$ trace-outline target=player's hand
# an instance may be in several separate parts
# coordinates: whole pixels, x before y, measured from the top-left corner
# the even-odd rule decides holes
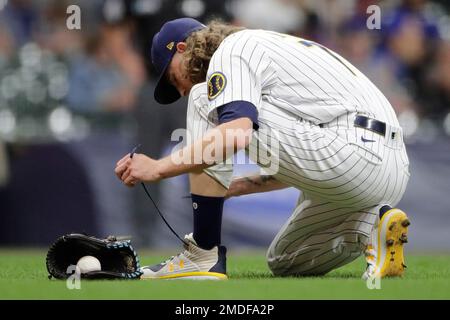
[[[159,173],[159,161],[142,154],[134,154],[132,159],[128,153],[116,164],[115,172],[118,178],[127,186],[132,187],[140,182],[155,182],[160,181],[161,177]]]

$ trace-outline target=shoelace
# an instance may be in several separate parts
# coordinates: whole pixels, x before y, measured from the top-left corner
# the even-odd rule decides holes
[[[187,241],[186,243],[171,226],[165,218],[164,216],[156,204],[143,182],[141,182],[141,186],[142,186],[144,191],[153,204],[157,211],[157,212],[163,221],[173,234],[185,245],[187,245]],[[138,145],[134,147],[130,153],[130,158],[133,158],[134,155],[137,150],[140,146],[140,144],[138,144]]]
[[[176,257],[179,257],[181,254],[185,254],[186,251],[189,251],[189,245],[187,244],[192,243],[192,242],[187,239],[187,237],[186,235],[184,239],[187,240],[182,243],[184,243],[183,246],[185,250],[182,252],[174,256],[172,256],[160,264],[165,265],[171,261]]]

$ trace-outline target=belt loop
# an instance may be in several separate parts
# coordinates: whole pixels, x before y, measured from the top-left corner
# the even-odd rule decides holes
[[[388,124],[386,124],[386,133],[385,144],[395,149],[399,148],[402,146],[403,142],[403,131],[401,127],[394,127]]]

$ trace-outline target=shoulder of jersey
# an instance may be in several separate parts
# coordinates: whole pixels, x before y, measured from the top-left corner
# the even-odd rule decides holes
[[[260,36],[266,33],[266,31],[262,30],[245,29],[240,31],[239,31],[228,36],[224,39],[214,53],[212,59],[216,58],[224,54],[228,55],[230,48],[236,45],[240,42],[245,42],[254,37],[258,35]],[[214,70],[209,70],[212,71]]]
[[[196,84],[192,87],[190,92],[189,95],[189,99],[194,100],[202,96],[207,97],[208,92],[207,91],[207,84],[206,82],[202,82],[197,84]]]
[[[243,30],[242,30],[232,34],[225,38],[225,40],[239,39],[240,38],[246,39],[249,37],[265,34],[267,32],[266,30],[258,29],[245,29]]]
[[[226,37],[219,46],[218,49],[227,45],[232,45],[237,42],[243,41],[247,41],[247,39],[258,34],[260,34],[260,32],[265,32],[262,30],[245,29],[240,31],[239,31],[232,34]]]

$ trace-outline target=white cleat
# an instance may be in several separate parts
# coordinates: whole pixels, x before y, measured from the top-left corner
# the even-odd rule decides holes
[[[227,279],[226,270],[226,248],[223,246],[217,246],[208,251],[198,247],[191,233],[185,236],[185,251],[177,255],[172,257],[164,262],[156,265],[141,267],[143,274],[140,279],[178,279],[201,280],[223,280]]]

